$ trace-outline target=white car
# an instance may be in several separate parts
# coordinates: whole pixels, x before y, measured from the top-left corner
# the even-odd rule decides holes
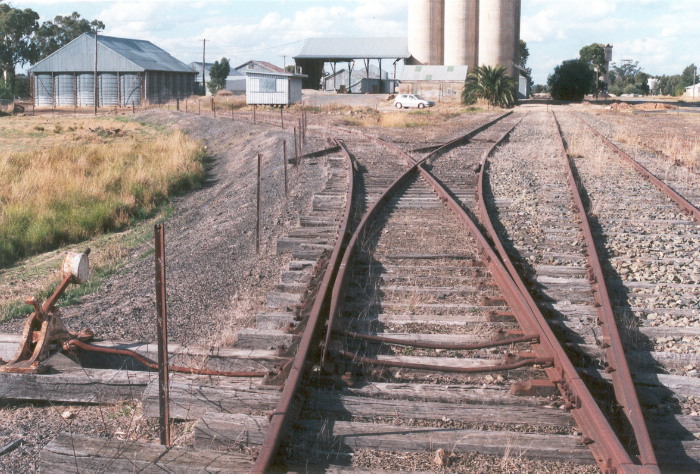
[[[399,109],[403,108],[416,107],[420,109],[427,107],[431,107],[436,104],[432,101],[426,100],[412,94],[400,94],[395,98],[394,103],[395,107]]]

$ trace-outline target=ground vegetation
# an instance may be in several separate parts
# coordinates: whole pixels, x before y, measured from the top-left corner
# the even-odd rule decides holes
[[[506,68],[502,66],[496,66],[494,67],[485,65],[476,67],[473,72],[468,75],[462,94],[462,102],[467,105],[475,104],[479,99],[483,99],[487,101],[489,105],[509,108],[515,106],[515,83],[512,77],[506,72]]]

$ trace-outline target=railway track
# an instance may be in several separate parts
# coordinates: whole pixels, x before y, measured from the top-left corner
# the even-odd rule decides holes
[[[500,118],[437,150],[420,161],[415,163],[387,189],[363,217],[347,247],[335,284],[322,360],[304,394],[306,401],[292,433],[279,432],[266,438],[255,469],[258,473],[270,468],[283,441],[285,463],[300,469],[347,466],[370,469],[379,467],[372,460],[382,459],[399,467],[409,452],[414,468],[454,463],[454,468],[468,469],[470,452],[489,459],[480,461],[494,469],[518,445],[519,456],[554,463],[554,469],[572,470],[574,465],[596,463],[605,470],[634,469],[636,455],[627,453],[576,372],[532,300],[524,295],[513,280],[519,278],[513,270],[509,273],[496,256],[469,215],[468,196],[478,191],[478,179],[465,179],[465,160],[443,161],[443,179],[455,181],[455,191],[446,189],[427,168],[426,163],[440,163],[441,156],[462,145],[461,153],[476,163],[507,135],[520,118]],[[656,468],[653,454],[640,462],[652,473]],[[273,419],[292,412],[286,407],[278,407]]]
[[[257,341],[282,341],[276,358],[292,357],[266,387],[246,381],[228,384],[242,401],[225,401],[226,383],[213,396],[189,385],[181,390],[229,408],[222,415],[197,407],[197,447],[238,447],[227,462],[255,472],[282,469],[424,470],[489,471],[518,467],[533,471],[576,472],[658,472],[656,455],[662,468],[698,469],[700,445],[695,441],[700,400],[696,347],[700,344],[698,301],[700,242],[699,227],[650,183],[636,178],[631,166],[570,132],[575,126],[572,115],[559,118],[571,160],[567,160],[554,118],[545,113],[500,115],[449,142],[413,149],[410,156],[390,142],[343,129],[334,130],[339,148],[356,175],[344,201],[337,183],[329,188],[329,202],[319,195],[321,214],[346,204],[335,245],[331,248],[333,229],[325,229],[317,246],[289,241],[284,244],[328,263],[323,272],[298,276],[286,272],[284,288],[311,285],[300,298],[281,306],[297,306],[298,311],[265,315],[275,334],[252,330],[243,334],[255,341],[241,346],[255,350]],[[178,413],[193,417],[181,402]],[[639,216],[639,222],[629,223],[629,212]],[[316,235],[307,228],[297,236]]]
[[[674,358],[663,355],[653,363],[649,353],[640,352],[638,341],[646,330],[637,318],[654,311],[637,303],[634,309],[624,302],[629,295],[657,293],[669,276],[649,275],[646,284],[633,277],[626,283],[609,270],[619,262],[623,271],[632,264],[620,254],[656,259],[658,255],[649,243],[661,236],[654,231],[665,220],[658,212],[680,213],[679,208],[650,183],[644,182],[631,165],[622,161],[611,149],[605,157],[601,156],[607,146],[580,133],[580,126],[568,115],[558,114],[570,152],[579,157],[571,161],[586,204],[573,204],[570,185],[563,178],[567,173],[567,159],[562,157],[556,124],[548,114],[541,113],[526,119],[531,122],[494,156],[488,168],[490,189],[489,204],[506,247],[550,321],[589,385],[599,399],[614,399],[612,393],[618,392],[617,401],[604,407],[610,419],[625,429],[619,430],[624,440],[631,420],[618,419],[628,411],[629,403],[621,397],[615,362],[610,357],[610,336],[605,329],[613,324],[600,324],[602,306],[600,286],[592,287],[591,281],[604,282],[611,297],[609,310],[614,314],[634,376],[636,390],[654,449],[662,469],[696,470],[694,421],[678,413],[672,417],[667,404],[686,399],[694,390],[686,385],[675,393],[671,387],[687,384],[694,386],[694,380],[668,380],[661,359],[667,363]],[[604,276],[591,278],[591,241],[595,241]],[[680,266],[694,252],[692,244],[687,247],[679,246],[666,260],[679,259]],[[588,247],[581,227],[585,220],[591,220],[592,231]],[[687,221],[670,234],[683,235],[692,240],[695,230],[686,235]],[[533,160],[525,169],[519,160],[523,153]],[[607,225],[598,217],[599,213],[612,218]],[[686,310],[667,308],[666,312],[683,314]],[[588,217],[576,212],[577,207],[587,210]],[[641,248],[628,248],[636,240]],[[641,220],[630,219],[630,215],[640,216]],[[665,406],[666,416],[658,416]],[[593,144],[584,150],[582,143]],[[696,290],[686,287],[692,296]],[[635,258],[636,265],[645,265]],[[653,215],[661,219],[654,223]]]

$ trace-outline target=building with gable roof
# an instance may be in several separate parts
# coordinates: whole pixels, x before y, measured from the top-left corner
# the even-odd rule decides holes
[[[163,103],[171,100],[184,98],[193,94],[196,73],[189,67],[149,41],[97,35],[97,40],[93,33],[85,33],[32,66],[29,70],[34,103],[39,107],[66,106],[78,107],[99,106],[126,106],[150,103]]]

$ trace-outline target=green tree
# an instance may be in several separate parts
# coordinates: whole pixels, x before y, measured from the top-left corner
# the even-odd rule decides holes
[[[45,21],[37,30],[34,38],[34,42],[36,49],[37,59],[42,59],[59,49],[84,33],[104,30],[105,26],[103,22],[96,20],[89,21],[81,17],[79,13],[74,12],[70,15],[64,16],[56,16],[53,21]]]
[[[515,106],[515,82],[507,72],[505,66],[481,66],[474,68],[473,72],[468,75],[462,93],[462,102],[467,105],[475,103],[480,98],[485,99],[490,105],[507,108]]]
[[[33,60],[36,53],[31,37],[38,27],[39,14],[30,9],[21,10],[0,2],[0,67],[5,83],[9,84],[14,92],[15,74],[15,69],[17,65],[21,66]]]
[[[556,67],[553,73],[548,78],[548,84],[552,98],[560,100],[581,101],[586,94],[592,92],[593,77],[595,73],[590,69],[590,65],[585,61],[579,59],[565,61],[560,65]]]
[[[689,65],[685,68],[681,74],[681,84],[683,88],[692,86],[693,84],[697,84],[698,80],[697,69],[694,63]]]
[[[529,84],[530,89],[532,89],[534,85],[532,78],[532,69],[527,66],[527,64],[530,54],[529,49],[525,41],[521,39],[519,41],[519,56],[518,65],[524,69],[527,73]]]
[[[596,72],[592,76],[592,82],[593,84],[591,92],[599,90],[604,87],[603,83],[599,81],[599,77],[604,75],[607,70],[607,63],[605,60],[605,45],[594,43],[582,48],[579,53],[579,59],[587,63],[591,69]]]
[[[210,81],[208,84],[209,89],[212,94],[216,94],[220,90],[225,89],[226,83],[226,79],[230,72],[230,66],[228,58],[222,57],[221,62],[217,61],[210,67]]]
[[[610,85],[609,92],[616,95],[629,94],[634,94],[645,95],[650,92],[648,82],[650,75],[642,71],[637,62],[626,62],[619,66],[614,66],[611,70],[609,75],[610,81]]]

